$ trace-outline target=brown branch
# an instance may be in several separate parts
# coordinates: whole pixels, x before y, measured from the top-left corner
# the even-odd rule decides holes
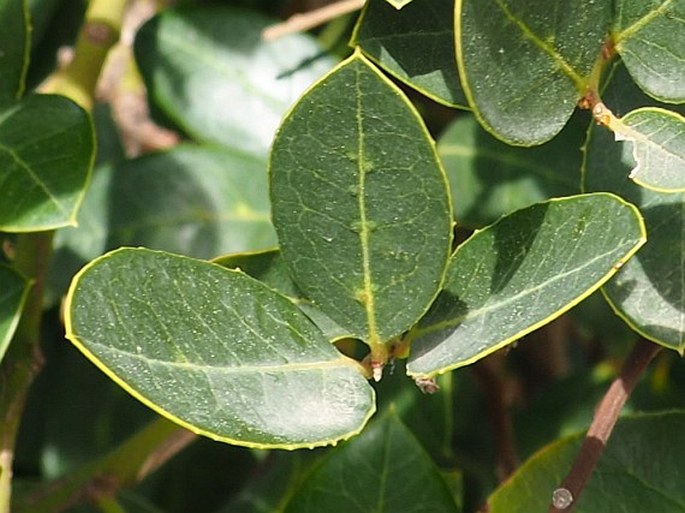
[[[304,13],[299,13],[292,16],[283,22],[266,27],[262,33],[262,39],[266,41],[271,41],[287,35],[307,30],[323,24],[339,16],[353,12],[362,8],[365,0],[339,0],[329,5]]]
[[[580,495],[596,466],[617,421],[622,408],[650,362],[660,350],[659,346],[644,339],[640,339],[627,358],[619,375],[612,383],[597,407],[594,417],[583,443],[570,471],[559,487],[554,491],[549,513],[570,513],[574,508]]]

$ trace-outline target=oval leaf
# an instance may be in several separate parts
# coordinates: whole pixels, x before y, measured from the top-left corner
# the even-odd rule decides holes
[[[685,191],[685,118],[677,113],[672,111],[653,107],[646,107],[631,111],[620,120],[616,134],[617,140],[626,140],[632,143],[635,166],[629,176],[637,183],[645,187],[659,191],[668,192]]]
[[[649,239],[644,248],[622,268],[620,273],[603,288],[603,292],[616,312],[636,331],[645,337],[662,345],[683,353],[685,349],[685,258],[685,193],[662,193],[636,185],[626,178],[635,164],[632,154],[632,144],[628,142],[614,142],[611,132],[594,124],[589,130],[586,145],[586,158],[583,171],[585,189],[591,191],[612,191],[638,206],[645,220]],[[615,73],[603,96],[606,102],[618,111],[627,112],[637,107],[656,103],[641,92],[631,81],[624,67],[620,67]]]
[[[94,156],[94,136],[92,127],[87,113],[73,102],[61,96],[40,95],[27,97],[20,102],[0,109],[0,181],[2,185],[3,201],[0,205],[0,229],[9,232],[23,232],[45,230],[74,224],[77,211],[84,194]]]
[[[480,127],[472,116],[460,116],[448,127],[438,141],[438,149],[449,178],[457,223],[475,228],[490,224],[503,215],[538,202],[579,192],[579,171],[582,163],[581,148],[587,128],[587,120],[579,116],[573,119],[557,137],[542,146],[533,148],[519,148],[504,144],[493,137]]]
[[[0,0],[0,24],[3,28],[0,32],[0,74],[0,100],[16,100],[20,98],[24,90],[24,84],[29,61],[30,37],[28,11],[25,1],[11,0]]]
[[[342,356],[291,302],[248,276],[204,261],[143,249],[121,249],[108,254],[90,263],[74,278],[66,302],[66,335],[83,353],[126,390],[154,410],[193,431],[221,441],[252,447],[295,448],[329,444],[357,433],[374,411],[373,392],[363,377],[357,363]]]
[[[645,0],[618,0],[616,4],[613,34],[615,45],[633,79],[648,94],[663,101],[677,103],[685,102],[685,80],[683,80],[683,62],[685,58],[685,3],[681,0],[650,1]]]
[[[261,40],[261,31],[270,24],[270,20],[254,12],[221,6],[205,7],[188,6],[184,8],[166,10],[142,27],[136,36],[135,55],[152,99],[175,123],[197,140],[232,145],[239,141],[242,149],[265,156],[281,118],[288,108],[306,88],[332,67],[333,62],[322,53],[314,38],[304,34],[295,34],[270,42]]]
[[[456,52],[464,92],[475,115],[488,131],[508,143],[527,146],[543,143],[557,134],[569,119],[579,98],[585,93],[587,82],[606,36],[611,14],[611,2],[607,0],[572,2],[565,0],[542,1],[516,0],[457,0],[455,22]]]
[[[392,8],[385,0],[371,0],[366,3],[355,29],[351,44],[360,46],[365,54],[388,72],[430,98],[449,106],[463,107],[467,105],[461,85],[456,66],[454,44],[453,0],[414,0],[411,5],[399,11]]]
[[[412,434],[402,423],[396,415],[390,414],[375,422],[358,437],[333,451],[323,463],[311,473],[285,508],[286,513],[313,513],[334,512],[361,513],[430,512],[455,513],[459,512],[448,486],[430,457]],[[389,476],[402,472],[401,484]]]
[[[290,267],[296,283],[309,299],[340,325],[372,346],[383,343],[400,334],[417,321],[430,305],[442,282],[451,245],[451,208],[446,180],[433,144],[420,118],[401,92],[357,52],[308,91],[285,119],[274,142],[271,158],[271,193],[273,218],[283,254]]]
[[[26,278],[10,267],[0,264],[0,361],[1,361],[9,345],[21,315],[22,308],[30,287],[30,282]]]
[[[407,369],[410,375],[432,375],[470,364],[501,348],[554,319],[588,296],[610,278],[622,263],[629,259],[645,241],[644,226],[636,208],[611,194],[592,194],[552,200],[532,206],[505,217],[493,225],[475,234],[459,247],[451,261],[446,286],[427,315],[409,335],[412,349]]]
[[[685,445],[685,415],[682,411],[634,416],[619,420],[593,474],[574,507],[574,511],[585,513],[608,513],[632,511],[670,513],[682,513],[685,494],[681,479],[677,478],[683,459],[682,449]],[[557,488],[568,471],[583,439],[575,437],[555,442],[533,456],[489,498],[487,512],[492,513],[546,513],[549,509],[553,491]],[[635,510],[631,505],[638,505]]]

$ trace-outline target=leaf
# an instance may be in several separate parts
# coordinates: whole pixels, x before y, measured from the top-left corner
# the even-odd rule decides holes
[[[628,260],[646,240],[643,223],[636,208],[612,194],[594,194],[555,199],[513,213],[487,228],[476,233],[458,248],[451,260],[445,288],[429,312],[409,334],[412,350],[406,372],[413,376],[432,375],[470,364],[513,342],[557,317],[588,296],[610,278],[622,263]]]
[[[685,118],[673,111],[652,107],[646,107],[631,111],[618,122],[619,129],[615,132],[617,140],[627,140],[632,144],[633,150],[632,158],[636,164],[629,176],[639,185],[662,192],[685,192]],[[624,149],[628,149],[628,145],[623,145]]]
[[[120,249],[89,263],[74,279],[65,303],[67,337],[96,365],[132,395],[162,415],[197,433],[225,442],[252,447],[289,449],[325,445],[358,433],[374,411],[373,392],[362,375],[357,363],[342,356],[292,303],[246,275],[207,262],[144,249]]]
[[[453,499],[449,488],[430,457],[396,415],[389,414],[372,424],[358,437],[333,451],[318,468],[314,469],[308,478],[300,487],[285,509],[285,513],[330,513],[344,511],[348,513],[365,513],[371,511],[378,513],[404,512],[413,513],[433,511],[446,513],[459,511]],[[400,480],[393,477],[402,476]]]
[[[552,138],[561,130],[573,113],[576,103],[585,92],[595,62],[600,53],[611,17],[611,2],[607,0],[580,2],[569,2],[565,0],[457,0],[455,22],[456,51],[460,75],[466,97],[477,118],[487,131],[509,144],[528,146],[540,144]]]
[[[685,102],[685,85],[682,68],[685,57],[685,38],[683,34],[685,27],[685,3],[681,0],[617,0],[613,28],[613,37],[616,49],[620,55],[633,79],[646,93],[661,101],[677,103]]]
[[[30,37],[27,0],[0,0],[0,25],[4,28],[0,32],[0,68],[2,72],[0,76],[0,106],[3,100],[18,100],[22,95],[24,91],[26,75],[29,61]]]
[[[576,115],[560,134],[551,141],[539,147],[526,149],[513,147],[496,140],[480,127],[472,116],[461,116],[449,125],[438,141],[438,150],[449,177],[456,221],[461,225],[473,227],[482,227],[513,211],[550,198],[579,193],[579,172],[582,162],[580,149],[587,129],[587,119]]]
[[[386,0],[387,3],[392,6],[396,8],[395,9],[399,10],[411,3],[411,2],[415,0]]]
[[[12,338],[21,316],[21,312],[27,295],[30,288],[30,282],[23,276],[8,266],[0,264],[0,360],[1,362]]]
[[[348,332],[339,326],[326,315],[316,308],[302,293],[290,277],[287,265],[278,249],[269,250],[247,253],[237,253],[226,255],[217,258],[212,261],[230,269],[238,269],[287,297],[296,304],[319,328],[328,340],[334,341],[351,336]]]
[[[584,188],[589,191],[609,191],[620,195],[637,206],[645,220],[649,241],[639,253],[621,269],[620,273],[603,288],[603,292],[614,310],[637,332],[647,338],[681,353],[685,352],[685,270],[682,263],[685,258],[685,193],[664,193],[650,190],[632,183],[627,177],[634,165],[631,142],[614,142],[610,131],[594,125],[589,130],[586,143],[586,156],[583,170]],[[607,89],[603,94],[605,102],[615,110],[626,112],[645,105],[655,105],[654,101],[644,95],[631,81],[624,67],[620,67],[614,72]]]
[[[2,185],[3,201],[0,205],[0,230],[11,232],[23,232],[45,230],[75,224],[75,216],[84,194],[94,156],[94,139],[92,127],[87,113],[73,102],[61,96],[41,95],[27,97],[20,102],[0,108],[0,181]]]
[[[344,328],[374,348],[400,334],[418,320],[431,303],[441,285],[451,245],[451,208],[446,181],[433,144],[421,119],[400,91],[378,72],[371,63],[357,52],[320,81],[302,97],[284,121],[275,139],[270,162],[270,189],[274,222],[283,255],[299,288],[325,313]]]
[[[454,44],[454,2],[450,0],[415,0],[408,6],[400,11],[391,7],[386,0],[369,0],[365,5],[352,37],[351,44],[359,46],[366,55],[390,74],[434,100],[449,106],[463,107],[467,105],[462,88],[456,66]]]
[[[632,511],[630,504],[639,505],[639,512],[682,513],[685,496],[680,479],[675,478],[682,463],[681,449],[684,445],[685,415],[681,410],[672,412],[637,415],[620,419],[597,465],[574,510],[580,513],[616,513]],[[488,503],[490,513],[544,513],[549,510],[552,494],[568,471],[582,441],[581,437],[575,436],[551,444],[536,454],[490,496]]]
[[[282,116],[307,86],[333,66],[331,59],[325,56],[312,37],[302,34],[291,35],[272,42],[261,41],[261,31],[272,22],[256,13],[229,7],[190,7],[166,10],[141,28],[136,36],[135,55],[152,100],[179,126],[196,140],[233,146],[239,141],[243,150],[265,156]]]

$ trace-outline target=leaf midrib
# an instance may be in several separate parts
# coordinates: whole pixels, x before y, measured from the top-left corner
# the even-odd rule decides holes
[[[519,28],[525,38],[529,40],[551,58],[558,68],[572,80],[580,92],[584,91],[585,87],[585,81],[581,75],[551,46],[541,39],[519,18],[515,16],[502,0],[494,0],[497,5],[509,21]]]

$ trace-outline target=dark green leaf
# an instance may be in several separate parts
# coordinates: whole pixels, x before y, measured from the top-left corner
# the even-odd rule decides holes
[[[4,199],[0,203],[0,229],[9,232],[22,232],[44,230],[75,224],[76,213],[84,195],[94,156],[94,140],[92,127],[87,112],[65,97],[42,95],[25,97],[21,102],[0,108],[0,182]]]
[[[683,80],[683,62],[685,58],[685,2],[681,0],[617,0],[615,9],[616,13],[614,20],[613,35],[615,45],[633,79],[646,92],[655,98],[668,102],[681,103],[685,101],[685,80]]]
[[[523,149],[510,146],[498,141],[481,128],[471,116],[462,116],[449,126],[438,141],[438,150],[448,174],[450,183],[456,220],[458,224],[473,227],[481,227],[493,222],[503,215],[546,199],[573,194],[579,192],[580,170],[582,162],[580,149],[587,129],[587,119],[583,116],[576,116],[563,131],[551,141],[539,147]]]
[[[408,365],[408,373],[412,375],[432,375],[472,363],[551,321],[592,293],[612,276],[621,264],[629,259],[645,241],[644,226],[636,208],[615,196],[607,194],[594,194],[555,199],[523,209],[476,233],[458,248],[451,261],[446,286],[427,315],[409,335],[412,342],[412,351]]]
[[[0,0],[0,42],[0,92],[0,100],[18,100],[24,92],[26,74],[29,60],[30,38],[28,11],[26,0]]]
[[[261,41],[261,32],[271,21],[254,12],[226,7],[188,7],[175,10],[167,10],[143,26],[138,33],[135,46],[136,57],[152,99],[180,127],[197,140],[226,144],[233,147],[239,142],[243,150],[265,156],[281,117],[306,87],[332,67],[332,60],[324,55],[313,38],[303,34],[292,35],[270,42]]]
[[[30,288],[30,284],[28,280],[10,267],[0,264],[0,361],[1,361],[8,347],[20,318],[22,309],[27,293]]]
[[[400,11],[391,7],[385,0],[371,0],[366,3],[353,35],[352,44],[359,45],[366,55],[391,74],[434,100],[447,105],[464,107],[467,103],[462,90],[456,65],[454,43],[454,2],[450,0],[415,0],[408,6]]]
[[[449,488],[429,456],[396,415],[389,414],[376,421],[358,437],[333,451],[302,485],[285,509],[285,513],[367,513],[371,511],[377,513],[422,513],[427,512],[454,513],[458,510]]]
[[[611,17],[611,2],[607,0],[572,2],[564,0],[456,0],[456,51],[464,92],[477,118],[489,132],[508,143],[527,146],[543,143],[557,134],[569,119],[579,98],[584,94],[595,62],[600,55]]]
[[[680,513],[684,512],[685,494],[681,481],[678,477],[683,458],[682,449],[685,445],[685,415],[682,411],[629,417],[619,421],[598,464],[574,509],[578,513],[624,513],[628,511],[671,513]],[[558,487],[570,466],[582,440],[576,436],[552,444],[539,452],[526,463],[488,499],[489,513],[546,513],[551,503],[552,492]]]
[[[451,245],[451,208],[446,181],[433,144],[420,118],[399,90],[388,81],[358,52],[324,78],[301,99],[285,120],[275,140],[271,160],[271,195],[274,222],[284,256],[300,289],[321,309],[344,328],[375,347],[398,335],[416,322],[429,306],[441,285]]]
[[[366,382],[357,363],[342,356],[293,303],[246,275],[206,262],[143,249],[122,249],[108,254],[90,263],[75,278],[65,303],[67,336],[91,360],[128,392],[161,414],[196,432],[215,439],[246,446],[292,448],[325,445],[356,434],[374,411],[373,392]]]
[[[614,309],[632,328],[645,337],[682,353],[685,349],[685,269],[682,264],[685,257],[685,193],[661,193],[638,186],[627,178],[635,163],[632,156],[632,144],[628,142],[615,142],[611,132],[599,126],[591,126],[586,143],[586,160],[584,168],[584,187],[590,191],[610,191],[620,195],[638,206],[645,220],[649,239],[644,248],[622,268],[616,277],[602,289]],[[654,101],[647,97],[630,81],[624,67],[615,72],[608,89],[603,94],[606,104],[616,111],[626,112],[639,107],[653,105]]]

